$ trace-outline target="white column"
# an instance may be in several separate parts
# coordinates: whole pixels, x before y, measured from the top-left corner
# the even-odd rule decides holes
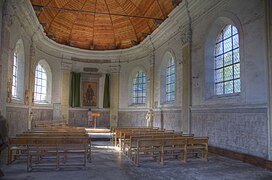
[[[119,70],[116,72],[112,72],[110,75],[110,127],[118,127],[118,121],[119,103],[119,88],[120,74]]]
[[[60,118],[67,121],[68,124],[69,114],[69,104],[70,86],[70,74],[72,65],[70,62],[62,61],[61,68],[61,107],[60,111],[61,116]]]
[[[266,19],[267,41],[267,50],[268,76],[268,118],[268,156],[269,160],[272,160],[272,12],[271,14],[272,8],[272,4],[270,0],[266,0],[266,6],[265,4],[266,12]]]

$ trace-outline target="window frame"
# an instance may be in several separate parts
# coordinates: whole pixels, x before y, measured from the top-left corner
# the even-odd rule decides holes
[[[18,53],[16,49],[15,52],[13,54],[13,58],[12,73],[12,98],[15,99],[19,99],[18,94],[18,72],[19,66],[18,57]],[[15,83],[14,81],[15,79]]]
[[[226,96],[238,94],[241,92],[241,67],[240,46],[240,37],[238,28],[235,25],[231,24],[226,24],[221,30],[217,36],[214,48],[214,95],[217,96]],[[225,64],[225,59],[226,55],[230,55],[231,53],[231,62],[227,64]],[[227,72],[227,68],[230,68],[232,72],[230,77],[227,80],[227,76],[225,72],[226,70]],[[231,42],[231,46],[229,49],[225,51],[225,48],[227,44],[228,43],[225,42],[230,40]],[[235,66],[236,66],[239,65],[239,70],[238,77],[236,76],[235,71]],[[228,85],[227,83],[230,83],[232,87],[230,92],[226,92]],[[220,85],[221,83],[222,89],[222,93],[218,92],[217,85]],[[235,61],[234,51],[235,52],[236,51],[238,55],[238,61]],[[236,35],[238,43],[236,45],[237,47],[234,46],[234,39]],[[239,82],[239,86],[237,90],[235,87],[235,82]],[[230,33],[226,38],[225,36],[228,29],[230,29]],[[219,53],[218,54],[217,50],[219,46],[221,48]],[[223,62],[219,63],[218,64],[218,59]],[[219,79],[221,80],[218,80],[218,73],[219,75]],[[234,30],[236,30],[235,34]]]
[[[166,83],[166,88],[165,92],[166,98],[166,103],[170,103],[175,101],[175,91],[176,93],[175,89],[176,85],[175,70],[175,61],[173,57],[172,57],[170,58],[169,58],[167,62],[166,73],[165,79]],[[170,82],[169,83],[168,78],[170,78]],[[172,97],[174,98],[172,99],[171,97]],[[172,96],[170,95],[174,95]],[[171,79],[172,78],[174,79]],[[172,85],[174,86],[171,86]]]
[[[24,103],[25,87],[25,56],[23,40],[22,39],[18,39],[15,45],[14,51],[11,52],[11,58],[9,62],[11,63],[10,68],[9,74],[11,93],[11,102],[14,103]]]
[[[134,75],[132,78],[132,105],[144,105],[146,104],[147,96],[147,91],[146,86],[147,88],[147,83],[146,73],[142,70],[138,70]],[[138,89],[140,85],[141,90],[138,90]],[[141,83],[140,81],[141,79]]]
[[[40,60],[36,65],[34,71],[34,77],[33,94],[33,99],[35,104],[42,104],[40,105],[47,104],[51,104],[52,82],[52,76],[51,69],[48,63],[44,60]],[[42,75],[46,77],[46,79],[42,78],[42,76],[38,77],[37,72],[38,72],[37,69],[40,64],[40,66],[44,72],[40,72],[44,74]],[[38,80],[39,78],[40,82],[38,85],[40,87],[44,86],[38,91],[37,92],[38,86],[37,88],[36,80]],[[42,97],[43,93],[45,98],[43,101],[41,98],[37,98],[37,93]],[[43,90],[45,88],[45,90],[44,90],[45,94],[41,91]],[[42,84],[44,80],[45,81],[47,81],[43,84]],[[45,86],[46,83],[46,88],[45,87]]]
[[[162,107],[170,107],[179,104],[177,104],[180,100],[177,99],[177,95],[179,94],[178,88],[179,86],[179,82],[176,80],[178,79],[177,74],[183,75],[181,74],[182,70],[181,68],[179,72],[177,72],[177,68],[178,68],[175,54],[174,50],[170,49],[167,49],[164,53],[163,58],[162,58],[159,70],[160,80],[159,85],[160,89],[159,92],[158,105]],[[174,76],[172,76],[174,80],[172,84],[174,84],[174,87],[172,88],[173,92],[173,96],[174,96],[173,100],[170,100],[167,96],[169,91],[167,88],[167,83],[168,85],[167,79],[167,75],[170,61],[172,61],[172,62],[174,66],[174,74],[171,74]]]

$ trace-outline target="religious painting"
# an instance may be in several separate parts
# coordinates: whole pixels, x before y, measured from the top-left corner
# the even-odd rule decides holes
[[[82,103],[83,101],[83,106],[96,106],[97,104],[97,83],[95,82],[84,82],[83,85],[83,90],[82,95],[83,99]]]

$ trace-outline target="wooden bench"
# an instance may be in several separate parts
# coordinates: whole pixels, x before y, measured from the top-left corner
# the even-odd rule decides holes
[[[138,166],[139,166],[139,162],[140,156],[141,154],[141,158],[143,156],[150,156],[154,158],[154,157],[159,156],[161,162],[161,157],[162,143],[161,139],[156,139],[153,138],[149,139],[138,139],[137,142],[137,148],[135,149],[134,160],[132,155],[132,159],[135,165]]]
[[[207,160],[208,152],[208,137],[196,137],[192,138],[188,138],[187,143],[187,154],[194,154],[199,155],[200,153],[203,160]]]
[[[86,129],[83,127],[75,127],[63,126],[57,127],[54,126],[50,127],[41,127],[29,130],[32,132],[82,132],[86,133]]]
[[[130,140],[127,146],[127,154],[129,159],[132,159],[132,153],[137,147],[137,142],[139,139],[154,138],[158,139],[169,138],[176,138],[180,137],[185,138],[192,137],[192,135],[190,136],[183,136],[182,134],[172,133],[164,133],[160,134],[156,134],[138,135],[132,136],[131,135]]]
[[[57,133],[57,134],[50,133],[50,134],[45,133],[43,134],[37,134],[33,133],[35,134],[21,134],[16,137],[12,138],[9,138],[8,149],[8,160],[7,164],[11,164],[14,158],[15,161],[19,156],[27,156],[27,146],[28,144],[33,142],[33,139],[39,139],[50,138],[57,139],[61,138],[64,139],[68,139],[75,138],[80,139],[82,138],[89,139],[88,152],[88,160],[91,161],[91,144],[90,140],[87,136],[77,135],[72,136],[74,135],[65,134],[65,135]]]
[[[86,167],[86,159],[91,157],[90,152],[90,142],[89,138],[83,137],[71,137],[67,138],[63,137],[41,137],[39,138],[32,138],[28,141],[27,148],[28,156],[27,166],[27,170],[30,171],[34,168],[45,167],[55,167],[57,171],[60,167],[71,166],[82,166]],[[75,157],[77,158],[76,162],[72,161],[70,163],[69,158],[73,158]],[[49,163],[46,158],[50,158],[51,160]],[[36,160],[34,164],[33,160]]]
[[[165,134],[173,134],[173,132],[166,132],[163,130],[156,130],[152,129],[154,130],[146,130],[140,131],[142,130],[133,131],[129,131],[124,133],[121,137],[120,139],[119,137],[119,144],[120,150],[124,152],[125,149],[127,144],[129,143],[131,135],[132,136],[148,135]]]
[[[163,130],[159,130],[158,128],[134,128],[130,129],[123,129],[119,131],[119,135],[117,132],[117,134],[116,138],[117,136],[116,142],[120,142],[116,145],[120,147],[121,150],[122,148],[122,142],[126,137],[125,138],[126,134],[140,133],[151,132],[163,132]]]
[[[167,137],[167,135],[163,137],[157,136],[151,137],[147,136],[137,137],[131,137],[132,142],[134,138],[137,142],[136,147],[133,147],[135,143],[131,142],[132,143],[130,148],[129,159],[133,161],[136,166],[139,166],[139,156],[146,156],[159,157],[161,163],[163,166],[165,156],[171,156],[177,159],[180,155],[182,161],[185,162],[187,161],[187,155],[191,153],[196,154],[196,155],[201,154],[203,160],[207,160],[208,152],[208,137],[197,137],[187,136]]]
[[[182,161],[186,163],[187,159],[187,137],[177,137],[173,138],[163,138],[163,143],[161,155],[161,162],[162,166],[164,164],[164,160],[165,156],[171,156],[177,159],[180,155]]]
[[[122,150],[125,154],[127,151],[127,153],[130,159],[131,151],[132,149],[136,147],[137,141],[137,139],[144,138],[153,138],[158,137],[156,138],[171,137],[175,137],[178,135],[172,132],[156,132],[158,133],[150,132],[146,132],[144,133],[136,133],[132,134],[128,137],[129,139],[124,140],[123,143],[122,148],[123,148]]]
[[[117,146],[117,141],[118,143],[119,138],[121,138],[123,134],[127,131],[129,131],[136,130],[134,131],[141,130],[145,130],[156,129],[158,130],[159,128],[142,127],[141,127],[124,127],[120,128],[115,128],[113,134],[113,138],[111,139],[115,139],[111,141],[114,141],[115,146]]]

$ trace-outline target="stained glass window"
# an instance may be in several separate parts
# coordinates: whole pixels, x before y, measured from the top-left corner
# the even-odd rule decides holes
[[[140,71],[134,76],[133,81],[133,104],[145,104],[146,102],[146,76],[144,72],[142,71]]]
[[[12,96],[13,98],[17,98],[18,94],[17,90],[18,84],[18,55],[17,51],[14,52],[13,61],[13,67],[12,82]]]
[[[240,65],[239,42],[239,36],[238,31],[236,27],[232,25],[227,25],[221,32],[218,36],[216,40],[215,51],[215,78],[214,76],[215,82],[215,94],[218,95],[237,93],[241,92],[240,91]]]
[[[168,60],[168,63],[166,73],[166,100],[167,102],[174,101],[175,99],[175,63],[173,58],[172,58]]]
[[[47,75],[45,70],[39,63],[36,67],[35,74],[35,81],[34,94],[34,98],[35,102],[42,103],[46,103],[47,101]]]

